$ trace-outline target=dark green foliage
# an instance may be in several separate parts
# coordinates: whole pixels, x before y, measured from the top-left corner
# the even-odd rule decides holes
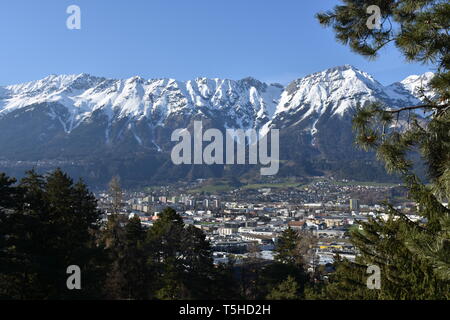
[[[120,178],[116,176],[114,176],[110,182],[109,185],[109,194],[112,200],[111,203],[111,212],[112,214],[117,216],[120,212],[123,206],[122,200],[123,198],[122,190],[120,184]]]
[[[0,174],[0,299],[86,299],[97,298],[120,299],[209,299],[236,298],[238,286],[234,284],[232,265],[214,267],[210,245],[202,231],[192,226],[186,227],[181,217],[173,210],[169,208],[163,211],[154,226],[148,230],[143,228],[138,217],[127,219],[121,214],[111,214],[107,223],[102,228],[95,198],[82,182],[74,184],[70,178],[59,169],[48,175],[41,176],[30,170],[17,186],[14,180]],[[81,268],[82,290],[68,290],[66,284],[68,276],[66,270],[69,265],[77,265]]]
[[[276,247],[274,251],[275,253],[275,260],[280,263],[301,266],[309,261],[306,261],[309,257],[310,250],[313,246],[316,240],[309,232],[305,231],[296,231],[289,227],[280,235],[277,241]]]
[[[280,295],[283,291],[282,288],[289,288],[289,292],[295,296],[288,299],[299,299],[303,298],[303,291],[308,279],[305,273],[304,266],[296,264],[275,262],[276,263],[269,264],[264,267],[261,273],[259,284],[259,292],[260,290],[259,299],[265,299],[263,298],[274,300],[282,299]],[[285,282],[293,282],[289,284]],[[295,288],[294,292],[291,291]]]
[[[342,262],[326,291],[333,297],[346,298],[415,299],[448,299],[450,290],[450,210],[441,203],[450,200],[450,107],[449,103],[450,75],[449,71],[450,59],[449,47],[450,5],[448,1],[432,0],[409,0],[369,1],[345,0],[343,5],[337,7],[332,11],[317,15],[320,23],[333,28],[339,41],[349,45],[355,52],[373,58],[384,45],[393,42],[408,61],[432,64],[436,69],[436,74],[429,85],[435,94],[426,94],[425,88],[421,88],[423,104],[396,109],[376,103],[359,110],[353,121],[358,145],[365,150],[374,150],[389,172],[398,174],[404,181],[409,193],[409,198],[418,204],[417,212],[423,219],[414,222],[387,204],[385,210],[391,215],[387,222],[375,219],[363,225],[363,231],[352,232],[352,240],[361,253],[359,261],[354,264]],[[382,270],[382,289],[376,293],[363,289],[363,268],[369,264],[377,264]],[[381,30],[370,30],[365,24],[369,16],[365,9],[370,5],[379,5],[383,17]],[[425,163],[429,180],[432,184],[427,185],[417,177],[414,170],[417,166],[419,157]],[[419,110],[424,112],[426,119],[421,121],[415,114]]]
[[[147,268],[146,267],[146,254],[143,247],[146,232],[140,222],[139,218],[135,217],[123,223],[126,225],[122,227],[119,217],[112,216],[109,221],[107,227],[104,231],[106,235],[105,239],[107,243],[107,250],[111,262],[107,276],[105,295],[111,299],[131,299],[135,300],[146,299],[150,297]]]
[[[398,48],[402,51],[407,59],[411,61],[438,63],[440,67],[448,63],[448,52],[442,49],[449,44],[449,36],[446,32],[449,28],[449,19],[450,7],[447,1],[437,0],[342,0],[343,4],[337,6],[331,11],[317,14],[317,18],[322,25],[333,28],[338,41],[349,46],[356,52],[364,56],[375,57],[380,49],[389,43],[394,42]],[[372,5],[377,5],[382,11],[381,29],[370,29],[366,26],[370,15],[365,10]]]
[[[300,238],[297,232],[290,228],[287,228],[281,235],[278,239],[277,245],[275,250],[276,254],[275,259],[281,263],[292,264],[300,264],[302,263],[301,259],[303,258],[299,255],[297,247]]]
[[[338,259],[336,263],[336,272],[330,275],[330,280],[323,293],[327,299],[386,299],[390,300],[443,299],[449,299],[449,284],[439,279],[434,273],[431,265],[419,256],[411,254],[410,250],[406,247],[405,241],[408,237],[406,224],[411,223],[402,219],[392,219],[385,221],[375,219],[363,224],[363,230],[352,230],[352,241],[359,250],[361,255],[354,263],[344,260]],[[367,288],[367,269],[368,265],[378,265],[381,270],[381,290],[371,290]]]
[[[267,297],[268,300],[297,300],[298,298],[298,294],[299,286],[298,284],[293,277],[289,276],[288,276],[286,280],[284,281],[271,291]]]
[[[335,262],[336,270],[333,274],[330,275],[328,281],[325,286],[319,286],[318,291],[315,297],[310,295],[309,298],[316,299],[345,300],[359,300],[376,299],[379,293],[375,290],[368,290],[366,282],[368,275],[366,272],[367,268],[367,264],[353,263],[348,261],[348,260],[337,258]],[[317,289],[317,283],[315,287]]]
[[[7,208],[6,214],[2,214],[1,226],[4,237],[0,247],[2,268],[0,272],[0,296],[12,299],[70,299],[99,297],[98,285],[103,277],[98,263],[102,253],[96,245],[94,235],[100,214],[96,206],[96,201],[93,195],[89,193],[82,181],[74,185],[71,179],[59,170],[55,171],[44,177],[38,175],[33,171],[28,172],[26,176],[10,194],[15,196],[14,203]],[[66,284],[67,277],[66,270],[71,265],[79,265],[83,276],[82,290],[68,290]],[[1,196],[5,201],[9,198]]]
[[[212,291],[212,298],[219,300],[235,300],[242,299],[239,288],[239,284],[235,276],[235,270],[234,261],[231,261],[227,264],[221,264],[216,266],[213,275],[214,279]]]
[[[149,254],[148,261],[148,265],[154,277],[154,282],[156,298],[163,299],[212,299],[211,290],[213,287],[213,274],[214,269],[212,261],[212,254],[209,242],[206,241],[205,236],[202,231],[192,226],[185,227],[182,219],[172,208],[167,208],[160,214],[159,218],[151,229],[147,232],[146,249]]]
[[[59,169],[43,177],[32,170],[16,185],[14,180],[0,174],[0,299],[91,299],[95,298],[118,299],[261,299],[301,298],[306,279],[301,258],[302,247],[298,242],[301,237],[290,229],[283,236],[279,262],[269,263],[259,260],[259,249],[255,246],[251,259],[241,267],[235,266],[232,261],[227,265],[214,266],[210,244],[201,230],[193,226],[186,226],[181,217],[171,208],[165,209],[151,228],[145,230],[138,217],[130,218],[118,213],[120,209],[119,201],[112,201],[115,208],[104,226],[100,222],[100,214],[95,199],[82,182],[74,184],[70,178]],[[66,286],[67,275],[66,270],[69,265],[78,265],[81,270],[82,290],[68,290]],[[120,188],[117,184],[111,191],[119,200]],[[296,258],[290,259],[289,254],[293,254]]]
[[[305,233],[301,233],[289,228],[282,233],[278,239],[275,250],[275,262],[261,265],[261,262],[255,264],[255,268],[258,272],[253,272],[255,292],[254,299],[269,299],[273,300],[284,299],[299,299],[303,297],[303,292],[307,278],[304,268],[308,258],[308,254],[311,244],[311,238]]]

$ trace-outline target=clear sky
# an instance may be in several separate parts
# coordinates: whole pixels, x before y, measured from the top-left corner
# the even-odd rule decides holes
[[[346,47],[337,43],[331,30],[322,28],[314,18],[314,13],[331,8],[337,4],[336,0],[129,0],[2,0],[0,4],[0,85],[13,84],[42,78],[50,74],[78,74],[84,72],[99,76],[115,78],[126,78],[137,75],[147,78],[161,78],[168,77],[185,80],[203,76],[236,79],[251,76],[264,81],[287,83],[299,77],[337,65],[350,64],[368,72],[385,85],[402,79],[409,75],[429,71],[428,67],[415,64],[407,64],[394,47],[387,48],[379,59],[373,63],[353,53]],[[70,30],[66,28],[67,7],[74,4],[81,8],[81,30]]]

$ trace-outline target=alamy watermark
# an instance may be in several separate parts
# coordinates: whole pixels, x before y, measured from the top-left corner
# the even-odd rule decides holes
[[[81,10],[79,6],[75,5],[71,5],[67,7],[66,12],[69,16],[66,21],[66,25],[69,30],[80,30],[81,28]]]
[[[72,265],[67,268],[66,273],[71,275],[67,278],[66,285],[69,290],[81,290],[81,270],[79,266],[75,265]]]
[[[367,288],[371,290],[380,290],[381,288],[381,270],[379,266],[375,265],[369,265],[366,272],[371,275],[367,278]]]
[[[367,19],[366,26],[371,30],[377,29],[377,30],[381,29],[381,17],[382,19],[381,11],[380,7],[376,5],[369,5],[366,10],[367,14],[371,14],[371,16]]]
[[[226,129],[225,136],[219,129],[208,129],[203,134],[203,126],[202,121],[194,121],[194,131],[193,144],[191,133],[186,129],[178,129],[173,132],[171,136],[171,142],[180,142],[174,146],[171,153],[172,162],[176,165],[187,164],[201,165],[202,164],[211,165],[216,164],[221,165],[225,164],[230,165],[235,164],[242,165],[247,164],[247,154],[246,149],[248,149],[248,164],[253,165],[260,164],[267,167],[260,168],[260,173],[265,176],[276,175],[279,169],[279,129],[271,129],[268,134],[263,135],[254,129],[242,130],[244,129]],[[210,142],[210,143],[203,148],[203,142]],[[270,135],[270,156],[269,153],[269,133]]]

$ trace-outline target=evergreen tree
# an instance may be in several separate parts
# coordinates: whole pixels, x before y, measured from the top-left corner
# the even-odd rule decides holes
[[[350,46],[356,52],[370,58],[375,58],[380,49],[393,42],[408,61],[430,64],[437,69],[429,87],[436,93],[431,96],[425,94],[425,88],[421,88],[422,103],[397,109],[377,103],[362,106],[353,120],[359,146],[367,150],[374,150],[380,160],[384,161],[387,171],[401,175],[409,192],[409,197],[418,204],[418,213],[423,219],[415,223],[401,212],[388,205],[385,210],[392,216],[387,222],[375,219],[363,224],[364,230],[351,232],[353,241],[361,253],[358,265],[378,264],[382,271],[382,290],[376,294],[378,298],[393,299],[449,299],[450,285],[450,210],[441,203],[450,199],[450,76],[449,69],[450,61],[449,44],[450,5],[448,1],[432,0],[402,0],[374,1],[345,0],[343,5],[337,6],[331,11],[317,15],[319,23],[333,28],[339,41]],[[380,29],[366,27],[369,16],[366,11],[370,5],[377,5],[381,10]],[[359,272],[346,272],[358,267],[341,268],[337,278],[348,279],[354,282],[354,289],[362,285],[361,268]],[[417,151],[427,167],[429,186],[416,175],[414,170],[418,164],[412,154]],[[418,119],[416,111],[423,111],[425,121]]]
[[[18,190],[17,189],[14,185],[16,183],[16,179],[8,177],[5,173],[0,173],[0,210],[5,209],[9,209],[13,207],[15,203],[16,199],[14,199],[16,195]]]
[[[125,227],[125,245],[126,249],[125,254],[125,263],[123,268],[128,285],[126,289],[128,298],[137,300],[149,298],[150,294],[148,290],[148,274],[146,266],[146,253],[144,250],[143,246],[146,235],[146,231],[143,227],[138,217],[134,217],[128,221]]]
[[[267,297],[268,300],[296,300],[300,297],[298,297],[299,286],[296,281],[292,276],[288,276],[286,280],[281,283],[268,294]]]
[[[109,194],[111,198],[111,210],[112,214],[116,215],[120,214],[121,210],[123,206],[122,199],[123,201],[123,193],[120,184],[120,179],[118,176],[114,176],[111,180],[109,184]]]
[[[15,268],[17,264],[11,248],[11,240],[9,235],[12,234],[12,226],[10,216],[16,203],[14,198],[17,194],[17,188],[14,187],[16,180],[8,177],[3,173],[0,173],[0,299],[6,299],[11,298],[8,293],[12,292],[14,287],[17,283],[19,279],[14,279]]]
[[[106,294],[109,299],[130,299],[137,300],[146,299],[151,297],[148,281],[149,278],[146,266],[146,253],[143,247],[143,243],[145,239],[146,231],[142,226],[139,217],[133,217],[122,226],[116,219],[112,218],[109,222],[105,230],[107,247],[111,263],[106,282]],[[112,231],[107,228],[114,228]]]
[[[370,290],[367,286],[367,265],[363,263],[351,262],[346,259],[342,259],[336,256],[334,264],[337,270],[328,277],[330,277],[329,282],[325,283],[325,287],[322,282],[314,283],[309,289],[307,299],[319,299],[342,300],[363,300],[368,299],[373,300],[379,297],[379,290]]]
[[[264,266],[260,272],[260,276],[258,282],[258,299],[276,299],[274,300],[283,299],[280,297],[276,298],[273,294],[277,293],[281,293],[284,289],[289,288],[291,289],[295,287],[295,299],[304,299],[304,293],[305,285],[307,282],[307,277],[305,273],[303,265],[288,264],[275,261],[275,262]]]
[[[300,265],[304,263],[303,258],[299,250],[300,235],[296,231],[289,227],[284,231],[281,234],[277,241],[276,247],[274,251],[275,251],[275,260],[281,263],[297,265]]]
[[[235,276],[237,268],[232,258],[227,264],[220,264],[216,266],[213,271],[213,278],[211,292],[211,298],[217,300],[235,300],[242,299],[240,292],[240,285],[238,281]]]
[[[95,234],[97,230],[100,214],[97,207],[95,198],[86,188],[82,181],[75,185],[72,180],[58,169],[44,177],[33,171],[28,172],[18,185],[19,196],[15,198],[15,203],[12,211],[4,217],[2,224],[6,229],[6,244],[4,252],[7,256],[8,264],[13,267],[2,273],[1,277],[6,283],[6,290],[4,294],[13,299],[70,299],[99,297],[98,289],[101,285],[102,274],[99,266],[101,254],[95,243]],[[82,279],[82,290],[68,290],[66,283],[68,277],[66,270],[71,265],[80,266]]]
[[[264,266],[261,256],[260,249],[256,243],[252,243],[247,246],[247,256],[244,260],[240,268],[240,273],[241,295],[246,299],[251,300],[255,300],[259,298],[262,293],[261,286],[261,271],[263,270]]]
[[[243,293],[245,298],[252,299],[281,299],[281,290],[288,288],[295,288],[295,297],[299,299],[303,297],[303,291],[307,279],[304,268],[305,266],[305,258],[309,250],[309,243],[305,234],[302,234],[288,227],[279,237],[275,249],[275,262],[269,264],[256,261],[242,270],[243,276],[241,280],[244,289]],[[287,284],[286,279],[294,283]]]
[[[212,255],[212,250],[210,244],[206,239],[206,236],[203,231],[191,225],[185,228],[181,238],[182,260],[184,280],[183,281],[190,290],[194,293],[193,297],[196,297],[206,299],[215,299],[211,295],[214,286],[215,274]]]
[[[5,239],[3,252],[5,259],[1,276],[2,284],[0,287],[4,296],[10,299],[17,299],[38,298],[42,297],[42,287],[37,276],[40,271],[39,256],[39,242],[44,233],[39,230],[43,224],[44,215],[38,211],[38,207],[45,208],[45,204],[43,200],[44,179],[33,171],[29,171],[25,177],[21,180],[19,188],[20,194],[14,205],[7,214],[3,216],[2,223],[2,229],[5,231],[4,238]]]
[[[190,226],[186,228],[182,219],[172,208],[166,208],[159,216],[159,218],[152,227],[148,230],[146,242],[146,250],[150,255],[148,261],[149,272],[154,276],[153,283],[157,298],[162,299],[212,299],[214,274],[215,275],[210,245],[202,231],[194,227]]]

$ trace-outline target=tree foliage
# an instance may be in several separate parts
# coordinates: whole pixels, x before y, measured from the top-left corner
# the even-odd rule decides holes
[[[0,246],[0,296],[12,299],[70,299],[100,297],[97,284],[103,277],[99,264],[102,254],[95,243],[95,233],[98,229],[98,222],[100,217],[95,198],[81,181],[76,184],[59,169],[44,177],[30,170],[17,186],[11,186],[13,180],[0,176],[2,193],[1,216],[0,224],[2,239]],[[71,291],[66,288],[67,270],[70,265],[78,265],[85,275],[83,285],[84,291]]]
[[[442,204],[450,199],[450,109],[449,100],[450,78],[449,67],[450,63],[449,44],[450,5],[448,1],[432,0],[403,0],[373,1],[345,0],[342,4],[327,12],[318,14],[317,18],[322,25],[333,28],[338,40],[356,52],[370,58],[375,58],[382,48],[392,42],[409,62],[419,62],[433,66],[436,72],[428,88],[424,87],[420,89],[422,103],[397,109],[378,103],[367,104],[358,111],[353,121],[358,146],[366,150],[374,150],[389,172],[398,174],[402,177],[409,192],[409,198],[417,203],[420,220],[413,222],[401,212],[388,205],[385,210],[390,214],[389,221],[373,220],[363,225],[364,231],[353,233],[353,241],[361,252],[361,264],[375,263],[383,269],[383,289],[378,294],[378,298],[397,299],[431,299],[448,298],[450,278],[450,210]],[[369,16],[365,10],[371,5],[379,6],[382,16],[380,29],[367,28],[366,22]],[[425,163],[427,170],[427,181],[418,177],[414,170],[421,163]],[[342,271],[339,276],[357,281],[358,277]]]

